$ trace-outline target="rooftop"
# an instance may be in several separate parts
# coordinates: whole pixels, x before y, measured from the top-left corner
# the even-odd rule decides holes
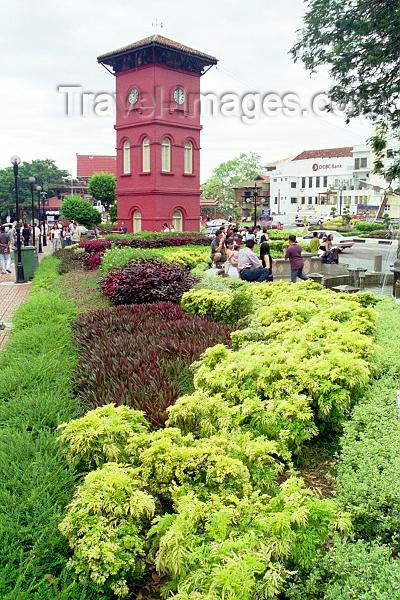
[[[330,158],[353,157],[353,147],[341,147],[339,148],[322,149],[314,150],[308,150],[304,151],[291,160],[302,160],[322,158]]]
[[[112,66],[115,72],[135,68],[146,65],[156,63],[186,70],[201,72],[204,67],[208,65],[214,65],[218,62],[215,57],[170,39],[158,34],[154,34],[133,43],[107,53],[103,54],[97,58],[98,62]]]
[[[77,154],[77,177],[83,177],[87,178],[92,176],[94,173],[105,172],[117,175],[116,156],[104,155],[81,155]]]

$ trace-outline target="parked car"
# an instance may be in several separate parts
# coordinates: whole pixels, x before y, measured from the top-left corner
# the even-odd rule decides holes
[[[206,224],[207,228],[210,227],[218,227],[216,228],[226,225],[228,225],[228,220],[226,219],[214,219],[212,220],[207,222]]]
[[[328,230],[316,230],[318,237],[322,239],[326,235],[332,235],[333,239],[333,245],[339,247],[340,252],[342,252],[346,249],[352,248],[354,244],[352,240],[348,238],[343,236],[340,232]],[[314,235],[315,231],[310,231],[305,235],[301,238],[297,238],[302,241],[308,242]]]

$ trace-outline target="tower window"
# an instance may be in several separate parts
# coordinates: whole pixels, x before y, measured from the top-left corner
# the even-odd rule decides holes
[[[140,233],[142,229],[142,215],[140,211],[139,210],[135,210],[133,214],[133,233]]]
[[[143,172],[147,173],[151,171],[150,148],[150,139],[147,137],[145,137],[142,142],[142,172]]]
[[[164,137],[162,141],[162,171],[166,172],[170,172],[171,170],[171,143],[169,138],[168,137]]]
[[[183,215],[181,210],[177,209],[176,209],[173,214],[172,219],[172,223],[174,230],[179,232],[183,231]]]
[[[187,140],[185,143],[184,150],[184,173],[187,174],[191,174],[193,171],[193,145],[191,141]]]
[[[129,140],[125,140],[123,144],[123,174],[130,174],[131,170],[130,149],[130,144]]]

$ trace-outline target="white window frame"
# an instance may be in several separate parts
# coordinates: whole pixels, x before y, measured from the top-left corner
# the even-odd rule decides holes
[[[184,148],[184,173],[187,174],[192,174],[193,172],[193,143],[189,140],[188,139],[185,143]]]
[[[130,174],[131,172],[131,160],[130,151],[131,149],[129,140],[125,139],[123,143],[123,174]]]
[[[142,141],[142,172],[147,173],[151,172],[151,165],[150,144],[150,139],[146,136]]]
[[[161,160],[162,166],[162,171],[165,172],[171,172],[171,141],[166,135],[162,140],[162,149],[161,153],[162,155],[162,162]]]

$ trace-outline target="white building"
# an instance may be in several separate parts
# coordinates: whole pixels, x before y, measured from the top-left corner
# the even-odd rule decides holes
[[[383,178],[372,173],[374,157],[368,145],[358,146],[304,151],[290,160],[267,166],[267,172],[270,177],[270,194],[271,212],[281,216],[281,220],[291,223],[298,214],[300,217],[312,215],[327,217],[334,206],[337,214],[342,214],[346,206],[351,214],[367,214],[374,217],[383,206],[385,189],[388,185]],[[388,210],[391,216],[398,218],[400,214],[400,201],[397,211],[389,206]]]

